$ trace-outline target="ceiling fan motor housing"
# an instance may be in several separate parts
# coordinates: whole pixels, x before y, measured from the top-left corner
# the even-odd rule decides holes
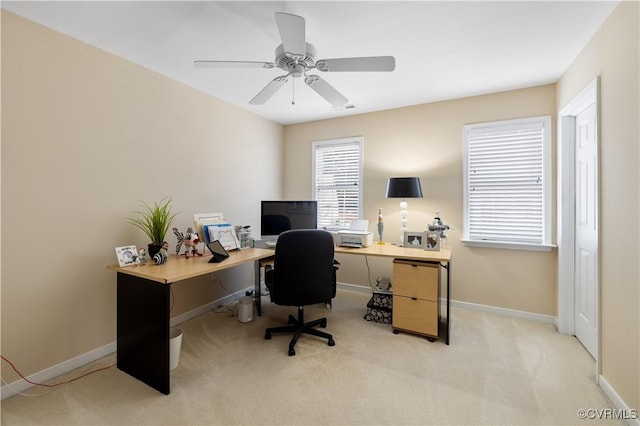
[[[285,53],[283,45],[281,43],[275,50],[275,62],[277,67],[289,72],[292,77],[299,77],[303,75],[306,70],[314,67],[317,53],[315,46],[309,43],[306,43],[306,51],[304,56],[300,55],[296,56]]]

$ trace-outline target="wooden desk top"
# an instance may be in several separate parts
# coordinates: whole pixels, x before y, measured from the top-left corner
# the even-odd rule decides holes
[[[206,254],[201,257],[195,257],[185,258],[185,256],[171,255],[166,263],[161,265],[155,265],[151,259],[144,265],[136,266],[120,267],[117,265],[108,265],[107,269],[119,272],[166,284],[215,272],[257,260],[273,256],[274,252],[273,250],[253,248],[248,249],[229,251],[230,257],[219,263],[207,263],[212,256]]]
[[[433,251],[416,248],[401,247],[396,245],[388,244],[379,244],[375,243],[370,246],[362,248],[335,247],[335,253],[353,254],[362,255],[399,258],[405,259],[440,262],[450,262],[451,258],[451,249],[446,248],[442,248],[438,251]]]

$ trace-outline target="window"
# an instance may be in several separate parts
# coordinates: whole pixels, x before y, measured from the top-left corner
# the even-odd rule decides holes
[[[551,153],[551,122],[549,116],[474,124],[464,126],[464,226],[463,242],[469,245],[526,249],[549,250],[551,246],[550,236],[551,232]]]
[[[312,156],[313,174],[313,183],[314,197],[318,204],[318,227],[334,229],[348,227],[352,220],[360,219],[362,191],[362,137],[357,137],[313,142]]]

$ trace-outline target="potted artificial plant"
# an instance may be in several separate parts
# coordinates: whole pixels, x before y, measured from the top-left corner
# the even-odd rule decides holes
[[[139,228],[148,236],[151,241],[148,245],[148,253],[151,258],[158,253],[173,222],[177,213],[172,213],[171,207],[172,199],[165,197],[159,202],[154,202],[152,206],[142,201],[141,210],[136,211],[137,217],[131,217],[127,218],[128,222]]]

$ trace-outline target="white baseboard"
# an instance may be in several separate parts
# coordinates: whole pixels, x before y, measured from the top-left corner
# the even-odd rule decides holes
[[[352,291],[364,293],[371,293],[372,291],[371,287],[368,287],[346,283],[338,282],[337,287],[341,289]]]
[[[612,403],[618,412],[615,415],[625,421],[629,426],[640,426],[640,412],[636,411],[632,411],[633,409],[627,405],[614,389],[601,374],[599,377],[599,385],[603,392]]]
[[[38,383],[43,383],[54,378],[102,358],[116,351],[116,342],[112,342],[108,344],[41,371],[27,377],[30,381]],[[2,400],[15,395],[28,389],[35,386],[23,379],[21,379],[10,384],[3,385],[0,391]]]
[[[102,358],[116,352],[117,346],[115,341],[103,346],[41,371],[27,377],[27,380],[38,383],[43,383],[54,378]],[[255,286],[251,286],[192,310],[177,316],[170,319],[171,328],[175,326],[205,313],[216,308],[220,305],[225,305],[244,295],[246,291],[253,291]],[[23,379],[21,379],[9,384],[5,384],[0,388],[1,400],[8,398],[35,386]]]
[[[478,304],[453,300],[450,301],[452,307],[489,313],[541,322],[543,323],[556,324],[557,322],[555,317],[546,315],[510,309]],[[365,293],[371,293],[371,288],[366,286],[352,284],[339,282],[338,287],[342,289]],[[446,299],[441,297],[440,301],[443,308],[446,304]]]
[[[535,321],[550,324],[556,324],[556,318],[552,316],[516,310],[485,305],[451,300],[451,306],[464,309],[490,313]],[[441,299],[441,303],[446,303],[446,300]]]

